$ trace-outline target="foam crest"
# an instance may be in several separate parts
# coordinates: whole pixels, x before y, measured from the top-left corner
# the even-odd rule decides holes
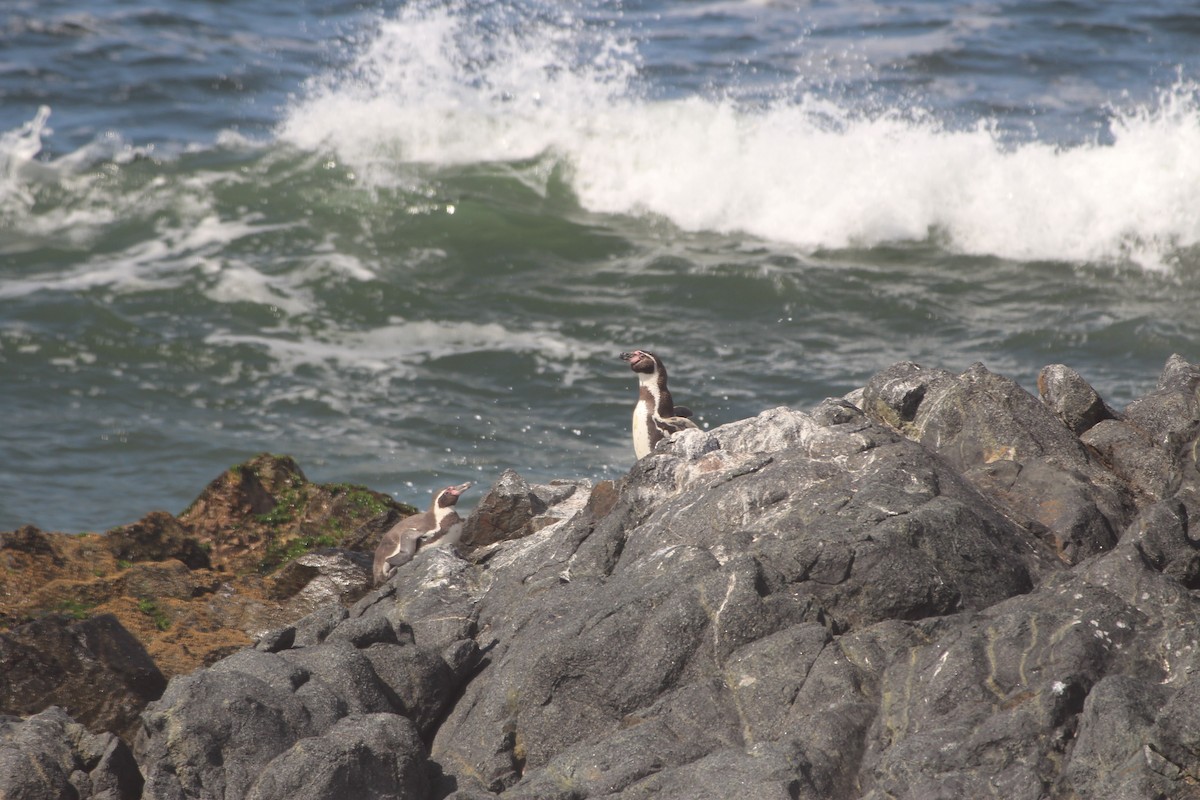
[[[4,212],[13,205],[26,206],[33,204],[33,198],[27,187],[26,169],[42,148],[42,137],[51,133],[47,125],[51,110],[48,106],[41,106],[33,119],[15,130],[0,133],[0,213]]]
[[[222,254],[222,249],[238,239],[287,227],[251,224],[238,220],[221,220],[210,214],[198,218],[187,227],[162,231],[158,237],[137,242],[119,253],[93,257],[71,269],[50,271],[30,277],[0,278],[0,299],[21,298],[40,291],[65,292],[83,292],[106,286],[129,292],[176,288],[193,282],[192,272],[197,271],[210,277],[212,286],[207,293],[218,301],[249,300],[278,306],[297,314],[306,307],[302,299],[291,298],[292,287],[283,281],[270,279]]]
[[[1024,260],[1138,263],[1153,269],[1167,268],[1200,238],[1200,110],[1195,86],[1181,81],[1150,108],[1112,114],[1109,140],[1066,146],[1032,137],[1016,144],[1003,140],[988,119],[966,129],[947,127],[918,109],[902,108],[862,113],[781,87],[789,99],[750,108],[717,98],[647,99],[636,92],[637,56],[634,47],[602,25],[530,13],[531,19],[506,27],[484,13],[519,15],[516,7],[437,3],[412,5],[384,23],[348,73],[316,83],[280,126],[280,138],[302,148],[334,152],[370,181],[403,182],[414,164],[439,165],[546,158],[559,162],[582,206],[594,212],[662,216],[684,229],[748,234],[807,249],[866,247],[897,241],[923,241],[933,237],[953,251]]]
[[[551,15],[544,8],[463,3],[416,3],[403,9],[396,20],[385,21],[348,73],[311,83],[307,100],[290,110],[280,127],[281,138],[304,149],[332,149],[368,180],[385,181],[399,163],[454,164],[528,159],[578,137],[573,119],[584,119],[625,92],[627,79],[634,72],[628,48],[609,34],[590,34],[586,27],[564,12]]]
[[[1200,114],[1189,90],[1177,90],[1162,108],[1118,116],[1112,125],[1113,144],[1093,143],[1067,148],[1036,141],[1006,147],[992,128],[982,123],[970,130],[948,130],[933,121],[895,112],[866,118],[798,102],[748,114],[726,104],[695,100],[649,106],[610,124],[607,134],[582,143],[573,154],[575,188],[585,207],[612,213],[648,212],[664,216],[685,229],[743,232],[812,249],[875,245],[893,241],[922,241],[933,235],[954,251],[1014,259],[1089,262],[1134,261],[1150,268],[1163,268],[1179,250],[1200,242]]]

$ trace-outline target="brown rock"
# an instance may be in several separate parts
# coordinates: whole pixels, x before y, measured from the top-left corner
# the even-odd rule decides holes
[[[307,480],[292,458],[262,454],[244,464],[233,467],[214,480],[179,518],[208,548],[214,568],[234,571],[248,567],[246,555],[261,557],[274,538],[274,528],[283,523],[291,523],[308,498]]]
[[[616,483],[610,480],[605,480],[597,483],[590,493],[586,505],[586,510],[597,519],[602,518],[612,511],[619,498],[619,492]]]
[[[546,505],[532,490],[530,484],[513,470],[507,469],[500,477],[479,503],[466,521],[460,541],[463,547],[468,550],[479,549],[500,541],[521,538],[535,532],[534,518],[546,510]]]
[[[92,629],[133,642],[159,679],[192,672],[251,644],[263,632],[290,624],[324,602],[352,602],[370,587],[367,557],[386,528],[417,509],[362,487],[344,484],[312,485],[291,458],[261,455],[227,471],[212,482],[180,518],[159,511],[104,535],[47,533],[31,527],[0,534],[0,629],[16,626],[5,635],[9,663],[0,658],[0,687],[6,686],[15,702],[0,709],[9,713],[33,713],[56,704],[90,724],[131,725],[141,705],[122,716],[86,709],[80,699],[90,691],[98,697],[126,691],[103,658],[87,650],[97,638]]]
[[[373,550],[383,532],[396,520],[418,510],[369,489],[345,484],[320,485],[309,483],[297,464],[290,457],[262,454],[241,465],[233,467],[212,482],[178,519],[207,550],[214,569],[243,574],[254,570],[266,574],[300,554],[319,547],[341,546],[366,552]]]
[[[106,540],[116,559],[127,562],[160,561],[176,559],[191,569],[207,569],[211,567],[207,553],[201,543],[189,534],[186,528],[172,515],[162,511],[150,513],[139,522],[109,530]]]
[[[0,532],[0,546],[7,550],[33,555],[46,555],[51,557],[59,567],[64,563],[52,546],[49,535],[33,526],[28,525],[11,532]]]

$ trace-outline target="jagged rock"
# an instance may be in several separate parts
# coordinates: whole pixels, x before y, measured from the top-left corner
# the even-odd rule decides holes
[[[272,599],[286,602],[286,613],[292,616],[303,616],[326,604],[353,602],[369,590],[372,584],[371,567],[371,556],[340,548],[323,548],[302,555],[289,562],[274,575],[270,583],[269,595]]]
[[[214,795],[231,798],[280,796],[299,790],[302,797],[334,797],[341,790],[355,795],[366,782],[377,781],[363,796],[424,797],[428,779],[425,750],[417,731],[431,734],[469,674],[474,642],[459,642],[451,665],[435,650],[419,646],[395,603],[359,603],[353,616],[341,605],[329,604],[293,625],[264,637],[256,648],[238,652],[205,670],[172,679],[162,699],[147,709],[135,752],[146,771],[147,797],[178,798]],[[329,758],[327,771],[303,762],[306,756]]]
[[[91,734],[59,708],[52,707],[26,719],[0,716],[0,797],[13,800],[52,798],[77,798],[81,800],[135,800],[141,796],[143,785],[142,777],[127,745],[112,733]]]
[[[307,479],[292,458],[263,454],[218,476],[208,486],[178,518],[209,546],[213,564],[222,565],[250,550],[258,550],[267,537],[264,531],[244,522],[273,513],[281,503],[295,504],[295,497],[284,497],[307,483]]]
[[[412,630],[414,639],[420,646],[435,651],[440,651],[461,640],[474,638],[478,632],[475,594],[479,588],[470,578],[468,564],[442,548],[418,551],[417,557],[405,567],[393,582],[364,597],[350,611],[351,616],[380,613],[380,609],[393,608]]]
[[[334,798],[354,798],[358,800],[421,800],[429,795],[428,769],[423,746],[411,722],[394,714],[366,714],[348,716],[338,721],[322,736],[303,739],[271,761],[246,794],[247,800],[330,800]]]
[[[1116,452],[1111,454],[1116,462],[1134,479],[1157,490],[1155,501],[1176,492],[1194,514],[1200,513],[1200,367],[1189,364],[1177,355],[1173,355],[1168,361],[1160,378],[1157,391],[1131,402],[1124,412],[1125,421],[1138,429],[1161,454],[1146,453],[1144,446],[1135,447],[1132,452]]]
[[[257,645],[171,683],[162,698],[147,709],[135,748],[152,799],[381,796],[563,800],[709,797],[850,800],[1004,797],[1008,800],[1141,800],[1195,797],[1200,774],[1200,538],[1193,529],[1200,483],[1195,470],[1199,369],[1173,357],[1156,392],[1131,404],[1121,419],[1099,419],[1079,436],[1044,403],[978,365],[960,375],[901,363],[874,377],[862,391],[804,412],[781,408],[707,431],[687,430],[662,443],[619,481],[546,491],[506,476],[513,514],[491,516],[495,539],[463,559],[449,548],[422,549],[393,579],[347,607],[333,603],[262,637]],[[535,515],[518,508],[533,495],[547,508]],[[1058,404],[1080,413],[1083,396]],[[1105,436],[1135,436],[1138,447]]]
[[[558,480],[545,484],[530,484],[515,471],[509,469],[504,471],[480,501],[465,522],[460,541],[461,550],[476,559],[487,556],[499,542],[521,538],[568,519],[583,506],[592,483],[585,480]]]
[[[1147,434],[1133,424],[1107,419],[1095,425],[1082,436],[1081,440],[1095,451],[1113,473],[1124,481],[1143,502],[1153,502],[1169,497],[1178,491],[1182,477],[1175,457],[1166,450],[1155,445]]]
[[[64,705],[69,713],[94,732],[113,731],[131,740],[139,725],[139,715],[147,704],[161,695],[166,685],[165,679],[142,645],[111,615],[106,614],[79,621],[54,616],[32,621],[0,634],[0,709],[4,713],[25,715],[42,711],[51,705]]]
[[[1153,729],[1149,733],[1146,747],[1155,758],[1147,760],[1147,766],[1153,773],[1174,779],[1195,788],[1200,784],[1200,683],[1190,681],[1177,688],[1159,708]]]
[[[1031,589],[1036,575],[1059,568],[1038,540],[1001,517],[939,457],[867,420],[858,410],[836,403],[820,411],[821,419],[780,408],[712,432],[690,431],[640,461],[622,487],[613,509],[600,519],[583,513],[542,540],[536,535],[508,544],[488,562],[490,586],[479,601],[479,626],[500,638],[487,666],[439,730],[432,753],[443,764],[464,764],[488,791],[502,790],[533,769],[548,769],[557,751],[620,731],[629,716],[665,695],[728,679],[730,658],[747,644],[818,622],[830,635],[894,617],[914,619],[970,608],[980,609]],[[746,732],[737,724],[720,727],[725,743],[741,743]]]
[[[469,550],[485,547],[499,541],[524,537],[534,532],[533,519],[546,510],[547,505],[532,489],[528,482],[511,468],[503,472],[488,492],[480,501],[465,523],[460,541],[463,548]]]
[[[1127,420],[1148,433],[1152,438],[1168,446],[1184,448],[1195,442],[1200,434],[1200,365],[1191,365],[1177,354],[1171,356],[1163,370],[1156,391],[1129,404],[1124,413]],[[1195,466],[1194,452],[1190,462]]]
[[[294,624],[293,647],[300,647],[309,646],[321,643],[338,624],[347,618],[348,614],[347,610],[339,605],[331,604],[317,609]]]
[[[131,562],[177,559],[193,570],[211,568],[208,554],[197,539],[189,534],[186,528],[173,516],[165,512],[151,512],[139,522],[109,530],[106,540],[116,559]]]
[[[1064,772],[1062,784],[1079,797],[1112,800],[1145,800],[1158,797],[1169,797],[1178,784],[1147,769],[1147,744],[1158,711],[1173,691],[1162,685],[1119,674],[1104,677],[1089,692],[1078,722],[1079,733]]]
[[[266,573],[299,554],[292,547],[308,550],[314,547],[339,545],[346,549],[372,550],[389,521],[417,511],[378,492],[343,484],[321,485],[310,483],[292,458],[262,453],[243,464],[235,466],[210,483],[178,520],[205,547],[215,568],[234,573],[250,570]]]
[[[943,370],[929,370],[906,361],[875,375],[865,387],[863,401],[867,414],[946,458],[970,481],[996,501],[1004,512],[1031,530],[1045,533],[1068,564],[1109,549],[1134,513],[1133,492],[1108,471],[1050,409],[1011,380],[995,374],[978,364],[957,376]]]
[[[1122,545],[1133,548],[1149,567],[1173,578],[1188,589],[1200,589],[1200,537],[1192,528],[1187,506],[1180,501],[1165,501],[1145,509],[1133,522],[1123,538]]]
[[[1103,420],[1115,419],[1119,416],[1107,405],[1093,387],[1076,372],[1065,365],[1057,364],[1044,367],[1038,374],[1037,387],[1041,398],[1075,435],[1079,436]]]

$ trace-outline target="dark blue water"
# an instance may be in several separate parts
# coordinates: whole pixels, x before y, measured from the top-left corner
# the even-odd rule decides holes
[[[67,531],[107,529],[159,508],[178,512],[222,469],[264,449],[293,454],[314,480],[359,482],[419,504],[430,489],[466,479],[488,482],[509,466],[533,478],[618,476],[633,462],[627,428],[634,381],[616,353],[641,346],[666,358],[676,395],[714,426],[777,405],[804,407],[851,390],[897,359],[961,370],[978,360],[1030,387],[1043,364],[1071,364],[1117,406],[1151,389],[1171,352],[1199,361],[1200,251],[1200,11],[1180,2],[812,3],[729,2],[563,3],[184,2],[17,0],[0,23],[0,530],[26,523]]]

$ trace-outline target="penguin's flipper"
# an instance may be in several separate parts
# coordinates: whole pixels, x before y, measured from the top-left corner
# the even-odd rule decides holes
[[[679,416],[674,416],[670,417],[658,417],[655,421],[660,429],[665,433],[673,433],[687,429],[695,429],[699,427],[693,422],[685,417]]]
[[[404,532],[398,548],[392,555],[385,559],[386,563],[397,568],[409,562],[415,554],[417,549],[419,536],[418,532],[410,530]]]
[[[419,543],[422,548],[432,545],[440,541],[443,537],[444,534],[442,530],[434,529],[423,534],[420,538]]]
[[[386,559],[387,564],[394,568],[398,568],[409,562],[413,557],[414,553],[410,553],[402,551]]]
[[[693,416],[691,409],[685,406],[677,406],[679,405],[673,407],[673,412],[675,416],[680,417],[689,418]]]

